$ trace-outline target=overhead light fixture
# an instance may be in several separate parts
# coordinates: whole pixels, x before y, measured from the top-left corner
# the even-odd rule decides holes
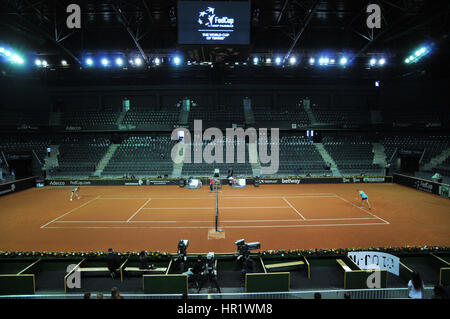
[[[115,62],[117,66],[122,66],[123,64],[123,59],[119,57],[117,58],[116,58]]]
[[[293,56],[289,58],[289,63],[292,65],[296,63],[296,61],[297,61],[295,56]]]

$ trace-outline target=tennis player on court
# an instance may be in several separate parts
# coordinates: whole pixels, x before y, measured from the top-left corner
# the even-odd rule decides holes
[[[70,199],[71,202],[72,200],[74,195],[76,196],[78,200],[81,198],[81,197],[78,192],[80,188],[78,185],[77,187],[73,188],[72,191]]]
[[[371,210],[371,206],[369,202],[368,197],[362,190],[358,189],[357,191],[358,191],[361,197],[361,209],[363,206],[364,201],[368,203],[367,204],[370,211]]]

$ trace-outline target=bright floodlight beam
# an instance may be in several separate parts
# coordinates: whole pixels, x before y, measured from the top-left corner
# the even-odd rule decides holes
[[[101,63],[104,67],[105,65],[105,67],[109,65],[109,60],[105,58],[102,58]]]
[[[137,56],[134,60],[135,65],[137,66],[141,66],[143,61],[142,60],[142,59],[138,57]]]
[[[296,61],[296,57],[293,56],[289,58],[289,62],[291,65],[295,64],[297,60]]]
[[[66,60],[62,60],[61,63],[62,66],[67,66],[67,64],[68,64]]]
[[[253,58],[253,63],[256,64],[258,64],[259,59],[256,57]]]
[[[309,60],[309,62],[311,65],[315,63],[315,59],[311,57]]]
[[[155,64],[158,65],[161,63],[161,62],[159,58],[155,58],[154,61]]]
[[[339,62],[341,66],[342,65],[346,65],[348,61],[349,60],[345,57],[342,57]]]
[[[377,62],[375,58],[372,58],[370,61],[370,65],[372,65],[372,66],[376,64],[376,62]]]
[[[386,61],[384,58],[380,58],[382,59],[379,59],[378,64],[382,66],[383,65],[387,62]]]
[[[174,57],[173,61],[175,65],[179,65],[181,62],[181,61],[180,57],[176,56],[177,57]]]
[[[123,59],[121,58],[116,58],[115,62],[117,66],[122,66],[123,64]]]
[[[42,61],[38,59],[35,60],[35,65],[39,67],[40,66],[42,65]]]
[[[278,65],[282,64],[281,63],[281,59],[282,58],[278,57],[275,59],[275,63]]]
[[[93,62],[92,58],[88,58],[86,59],[86,63],[88,66],[92,66],[94,64],[94,60]]]

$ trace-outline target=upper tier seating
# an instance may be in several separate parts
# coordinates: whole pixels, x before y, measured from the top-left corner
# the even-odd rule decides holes
[[[310,123],[309,119],[307,114],[302,106],[282,106],[279,110],[264,108],[253,107],[253,112],[256,123],[263,121],[268,122],[285,122],[294,123],[300,125],[306,125]]]
[[[162,111],[144,110],[131,110],[127,112],[123,121],[122,124],[128,125],[147,124],[172,124],[172,125],[177,123],[179,118],[179,111]]]
[[[68,112],[62,113],[61,118],[61,124],[65,126],[89,126],[94,127],[100,125],[116,125],[117,120],[119,116],[119,112],[101,111],[78,111],[74,112]]]
[[[317,122],[320,123],[333,124],[345,127],[346,126],[356,125],[361,124],[366,124],[370,123],[370,114],[367,108],[361,107],[327,107],[316,105],[310,107]]]

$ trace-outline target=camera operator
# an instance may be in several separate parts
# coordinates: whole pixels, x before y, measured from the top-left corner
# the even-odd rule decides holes
[[[202,288],[205,284],[208,281],[211,287],[211,284],[213,284],[220,294],[222,292],[221,291],[217,281],[217,271],[215,270],[214,261],[214,255],[210,253],[207,256],[207,260],[205,264],[204,265],[203,270],[201,273],[201,281],[197,293],[199,293]]]
[[[184,272],[183,274],[188,276],[188,280],[192,280],[196,285],[198,288],[199,286],[199,281],[201,278],[201,274],[203,270],[204,266],[203,256],[199,255],[198,254],[197,259],[195,264],[193,268],[188,268],[188,271]]]
[[[174,260],[174,261],[178,266],[180,273],[183,273],[184,271],[184,265],[187,260],[187,258],[186,253],[187,255],[188,240],[180,240],[178,244],[178,249],[177,256]]]

